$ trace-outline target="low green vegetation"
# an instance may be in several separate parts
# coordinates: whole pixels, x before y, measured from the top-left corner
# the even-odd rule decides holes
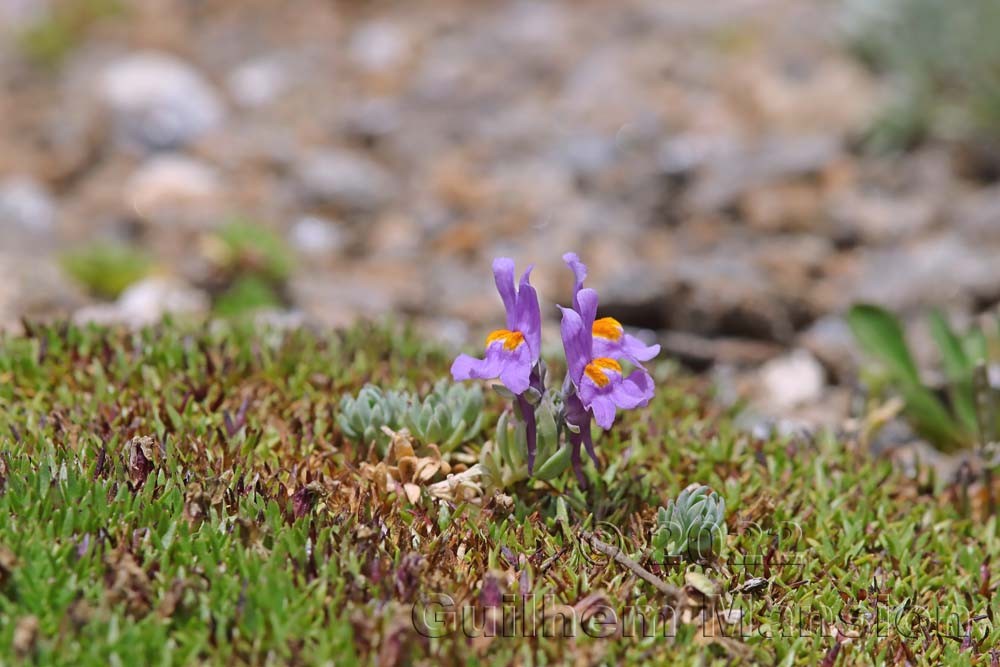
[[[146,254],[137,248],[114,242],[100,242],[71,251],[62,257],[62,266],[71,277],[94,296],[105,299],[114,299],[129,286],[146,276],[151,269],[152,261]]]
[[[503,409],[502,397],[484,393],[483,432],[445,453],[399,433],[384,458],[367,442],[346,437],[338,421],[341,398],[372,384],[428,397],[447,372],[451,358],[407,330],[367,325],[328,334],[255,330],[229,324],[195,330],[169,324],[136,332],[57,325],[31,328],[22,336],[0,336],[0,663],[52,665],[161,664],[784,664],[987,664],[996,645],[998,523],[990,484],[968,479],[960,484],[870,458],[853,437],[759,439],[734,427],[731,415],[713,406],[705,385],[663,363],[651,367],[659,386],[649,407],[624,414],[614,432],[595,441],[601,467],[587,466],[585,489],[568,470],[547,480],[523,480],[505,493],[454,498],[438,485],[470,472]],[[658,534],[658,512],[693,482],[714,490],[687,493],[685,517],[726,523],[712,548],[678,555]]]
[[[281,237],[266,227],[243,219],[236,219],[227,223],[208,236],[204,245],[204,254],[212,269],[211,284],[207,285],[214,298],[213,312],[220,317],[233,318],[252,313],[261,309],[280,308],[285,302],[284,295],[285,287],[294,267],[294,254]]]
[[[219,244],[219,251],[214,258],[219,271],[234,275],[252,275],[273,283],[280,283],[288,279],[294,266],[294,256],[282,238],[271,230],[259,224],[243,220],[237,219],[222,226],[213,236],[214,241]]]
[[[206,291],[211,298],[213,315],[227,319],[238,319],[264,309],[279,309],[287,306],[287,283],[295,263],[295,255],[281,237],[263,225],[236,219],[207,234],[199,242],[199,252],[207,270],[195,285]],[[129,286],[147,276],[156,264],[156,258],[141,248],[114,241],[94,243],[66,253],[61,259],[64,271],[78,284],[93,296],[105,300],[114,300]]]
[[[940,356],[940,364],[944,378],[943,387],[932,386],[923,380],[905,337],[902,325],[893,314],[877,306],[860,303],[850,310],[847,320],[861,348],[877,364],[863,370],[876,398],[881,399],[891,392],[902,399],[906,416],[919,434],[944,451],[952,451],[998,440],[1000,429],[1000,392],[989,383],[987,365],[990,358],[989,349],[998,345],[997,331],[989,332],[975,326],[964,332],[956,332],[940,312],[932,312],[928,318],[929,327]]]

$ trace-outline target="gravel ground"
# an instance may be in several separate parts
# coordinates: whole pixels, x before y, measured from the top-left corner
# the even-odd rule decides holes
[[[948,145],[930,144],[904,156],[873,157],[858,150],[859,138],[879,108],[886,89],[847,54],[838,35],[838,5],[818,0],[767,0],[463,3],[453,2],[367,3],[149,0],[102,12],[93,0],[49,4],[0,0],[0,123],[0,328],[17,328],[23,316],[72,316],[79,320],[149,322],[166,311],[206,312],[223,289],[214,262],[212,234],[235,218],[272,230],[295,253],[291,271],[280,278],[281,321],[341,325],[362,316],[401,315],[415,318],[455,344],[477,339],[501,311],[490,286],[489,259],[500,253],[538,264],[533,278],[543,294],[566,300],[572,284],[559,256],[572,249],[587,260],[607,313],[657,335],[669,350],[689,362],[749,381],[765,405],[785,414],[800,405],[843,405],[827,385],[851,377],[850,339],[837,315],[857,299],[880,302],[910,317],[937,303],[961,320],[991,308],[1000,297],[1000,274],[990,269],[1000,245],[1000,187],[982,178]],[[116,300],[100,301],[67,275],[60,260],[67,252],[100,240],[139,247],[151,275]],[[60,17],[59,57],[39,34]]]

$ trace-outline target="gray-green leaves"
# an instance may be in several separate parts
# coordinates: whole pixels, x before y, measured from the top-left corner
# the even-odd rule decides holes
[[[529,478],[525,426],[523,421],[506,411],[498,421],[494,440],[486,444],[480,453],[480,463],[483,467],[490,486],[502,489]],[[555,415],[556,411],[550,400],[544,398],[535,409],[537,428],[537,439],[536,462],[533,479],[550,480],[562,474],[570,463],[570,445],[560,445]]]
[[[346,438],[358,444],[366,445],[375,442],[380,454],[384,454],[390,437],[382,429],[383,425],[395,431],[401,428],[410,398],[406,392],[384,391],[373,385],[365,385],[355,397],[345,395],[341,400],[337,422]]]
[[[661,563],[669,556],[681,556],[693,560],[705,559],[721,552],[727,532],[725,520],[725,501],[707,486],[694,484],[684,489],[676,500],[668,501],[667,507],[659,509],[656,528],[653,535],[653,558]]]
[[[416,439],[426,444],[435,443],[442,452],[447,452],[478,435],[482,425],[483,394],[479,386],[469,386],[462,384],[452,384],[442,380],[436,384],[433,391],[421,403],[411,400],[405,413],[404,424]]]
[[[447,452],[478,435],[482,424],[483,393],[478,386],[455,385],[443,380],[436,384],[431,393],[421,401],[406,391],[384,391],[372,385],[365,385],[355,397],[347,395],[342,398],[337,421],[346,438],[360,444],[375,442],[380,454],[384,454],[390,437],[383,431],[383,426],[395,431],[406,427],[417,441],[427,444],[436,444],[442,452]]]

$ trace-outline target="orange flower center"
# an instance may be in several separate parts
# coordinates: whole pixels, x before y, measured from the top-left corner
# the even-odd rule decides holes
[[[524,337],[522,333],[518,331],[513,331],[501,329],[492,332],[487,336],[486,343],[487,347],[497,341],[502,341],[505,350],[512,351],[518,348],[524,341]]]
[[[623,327],[616,319],[609,317],[605,317],[594,321],[592,332],[595,336],[614,341],[620,340],[623,335]]]
[[[610,382],[609,372],[615,372],[621,375],[622,367],[618,362],[611,358],[601,357],[593,360],[585,367],[585,374],[599,387],[606,387]]]

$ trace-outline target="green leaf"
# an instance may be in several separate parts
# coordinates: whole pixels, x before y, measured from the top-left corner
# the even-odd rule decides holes
[[[906,412],[918,432],[933,442],[944,451],[954,451],[962,448],[968,443],[968,437],[934,394],[923,386],[915,385],[902,385],[899,390],[906,404]]]
[[[973,365],[969,363],[961,341],[950,326],[944,315],[936,309],[928,316],[931,334],[942,356],[943,367],[948,378],[954,381],[970,376]]]
[[[989,357],[989,344],[985,333],[980,327],[976,327],[966,333],[962,341],[963,348],[971,370],[975,368],[978,364],[988,361]]]
[[[558,432],[553,413],[548,402],[544,402],[535,409],[536,419],[536,440],[538,459],[544,459],[556,453],[559,443]]]
[[[534,477],[543,480],[551,480],[560,475],[566,470],[570,463],[571,459],[571,445],[567,443],[563,446],[553,455],[546,460],[542,465],[538,466],[534,472]]]
[[[920,385],[919,374],[905,339],[902,327],[895,316],[882,308],[869,304],[860,304],[852,307],[847,313],[847,321],[852,331],[865,353],[881,362],[891,374],[900,380],[916,386]]]
[[[941,354],[942,365],[949,382],[949,394],[956,413],[967,431],[975,431],[977,424],[975,401],[972,379],[973,364],[970,364],[960,339],[954,332],[941,312],[935,311],[929,315],[930,331]]]

